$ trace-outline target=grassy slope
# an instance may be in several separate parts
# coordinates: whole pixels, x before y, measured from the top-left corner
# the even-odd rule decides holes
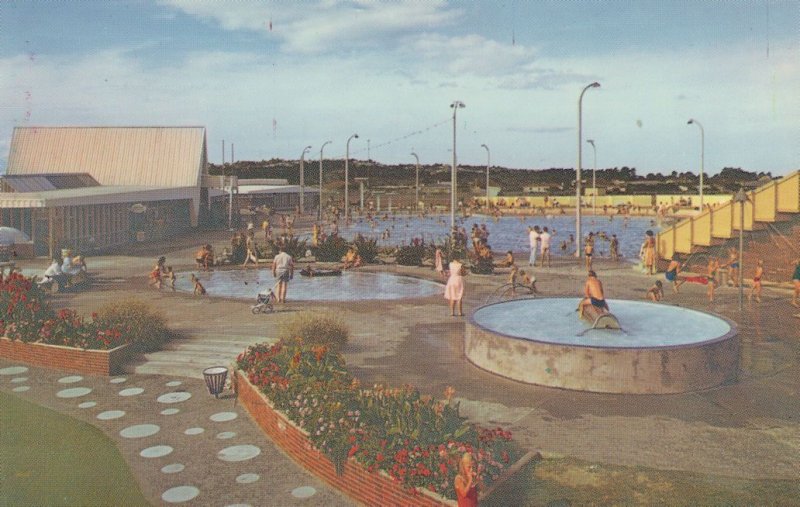
[[[0,391],[0,484],[0,506],[69,506],[148,505],[116,446],[98,429],[88,424],[20,399]]]

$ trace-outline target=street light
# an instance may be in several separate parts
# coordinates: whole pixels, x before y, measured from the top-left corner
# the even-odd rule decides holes
[[[323,174],[322,167],[323,169],[323,150],[326,145],[331,143],[333,141],[327,141],[321,146],[320,151],[319,176],[319,192],[318,215],[318,221],[321,221],[322,217],[322,209],[323,205],[322,196],[323,182],[322,178]]]
[[[452,235],[452,231],[455,226],[455,210],[457,202],[457,166],[456,143],[456,128],[457,110],[460,108],[465,108],[465,104],[457,99],[449,105],[453,110],[453,154],[451,173],[451,225],[451,237]]]
[[[590,139],[586,142],[593,147],[594,159],[594,163],[592,175],[592,181],[593,193],[592,198],[593,214],[596,218],[597,213],[596,212],[596,170],[597,166],[596,159],[596,148],[594,140]]]
[[[303,215],[305,210],[304,205],[304,157],[307,152],[311,149],[310,145],[304,148],[301,155],[300,164],[300,194],[299,205],[300,215]]]
[[[489,173],[491,160],[490,155],[490,149],[486,144],[482,144],[481,147],[485,148],[487,152],[487,156],[486,179],[486,208],[488,212],[489,206]]]
[[[738,257],[739,269],[738,271],[739,277],[738,283],[739,287],[739,310],[743,311],[743,301],[744,297],[743,292],[743,275],[744,271],[743,267],[744,230],[745,204],[748,199],[746,194],[743,188],[740,188],[738,192],[735,195],[733,201],[740,204],[740,217],[739,240],[739,259]]]
[[[349,170],[349,145],[350,141],[354,138],[358,139],[359,135],[355,133],[347,139],[346,146],[345,173],[344,202],[344,216],[346,225],[349,221],[349,197],[348,188],[349,182],[348,178]]]
[[[419,158],[416,153],[412,152],[411,155],[415,157],[416,161],[416,168],[415,191],[415,201],[414,208],[418,210],[419,204],[419,166],[420,168],[419,162]]]
[[[583,88],[579,97],[578,106],[578,159],[576,173],[576,247],[575,257],[580,258],[581,254],[581,244],[582,240],[581,229],[581,175],[582,153],[582,100],[585,93],[589,88],[596,88],[601,86],[598,82],[594,82]]]
[[[694,119],[690,119],[686,124],[696,124],[700,128],[701,136],[701,157],[700,174],[699,187],[700,207],[700,211],[703,211],[703,201],[704,170],[704,131],[703,127],[700,122]]]

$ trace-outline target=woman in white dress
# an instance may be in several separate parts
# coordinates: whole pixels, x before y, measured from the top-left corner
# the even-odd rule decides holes
[[[462,274],[463,264],[457,260],[454,260],[449,263],[449,277],[445,289],[444,297],[449,300],[451,316],[456,316],[455,309],[457,304],[458,310],[458,316],[463,316],[462,301],[464,293],[464,278]]]

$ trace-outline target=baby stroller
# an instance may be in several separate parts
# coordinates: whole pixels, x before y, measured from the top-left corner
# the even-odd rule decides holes
[[[278,284],[267,291],[267,293],[260,292],[257,296],[256,304],[251,306],[251,311],[253,314],[266,313],[270,313],[274,311],[274,304],[277,299],[274,290]]]

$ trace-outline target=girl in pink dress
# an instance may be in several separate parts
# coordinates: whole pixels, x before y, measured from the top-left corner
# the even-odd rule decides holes
[[[449,277],[445,289],[444,297],[449,300],[451,316],[456,316],[455,311],[456,303],[458,307],[458,316],[463,316],[462,301],[464,290],[464,281],[462,273],[463,264],[456,260],[449,262]]]

